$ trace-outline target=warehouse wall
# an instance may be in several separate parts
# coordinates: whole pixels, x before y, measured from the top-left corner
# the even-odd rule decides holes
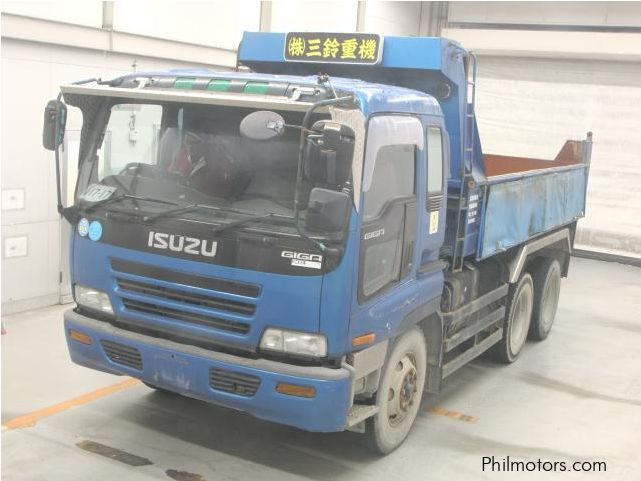
[[[2,64],[1,103],[2,143],[1,147],[2,207],[2,307],[4,313],[57,303],[69,295],[65,223],[61,223],[55,207],[55,167],[52,153],[41,148],[42,114],[47,100],[56,96],[61,84],[92,77],[111,78],[131,72],[134,59],[137,71],[200,66],[227,68],[235,67],[235,50],[244,29],[258,30],[259,2],[245,2],[235,7],[206,5],[202,16],[192,16],[189,24],[181,13],[171,4],[160,4],[160,12],[152,22],[140,22],[149,3],[117,4],[112,13],[114,33],[103,28],[103,8],[100,2],[21,3],[2,2]],[[82,121],[76,109],[71,109],[67,125],[68,139],[76,138]],[[230,20],[218,29],[207,28],[207,19],[216,18],[216,14],[225,16]],[[249,8],[253,15],[240,14],[241,8]],[[201,32],[216,32],[207,36]],[[62,152],[65,159],[70,152]],[[76,44],[91,48],[79,48]]]
[[[442,34],[457,40],[479,54],[479,74],[477,94],[477,116],[480,134],[485,152],[553,159],[566,138],[581,139],[587,131],[595,132],[589,183],[586,218],[580,221],[576,242],[580,248],[641,258],[641,137],[639,133],[641,113],[641,2],[558,2],[543,4],[532,2],[456,2],[449,4],[448,23]]]
[[[42,122],[43,110],[47,100],[56,96],[60,85],[80,79],[94,77],[112,78],[131,72],[132,56],[92,51],[75,48],[3,39],[1,49],[2,62],[1,113],[2,135],[2,184],[3,200],[2,223],[3,252],[2,267],[2,299],[4,311],[20,310],[36,305],[57,303],[59,298],[61,265],[60,260],[66,245],[61,245],[61,223],[55,207],[56,192],[53,153],[41,148]],[[162,60],[136,56],[137,69],[149,70],[193,66],[176,61]],[[73,133],[81,128],[81,119],[76,109],[71,109],[66,131]],[[7,202],[14,195],[18,201]]]
[[[55,173],[52,153],[41,148],[42,111],[47,100],[57,95],[59,84],[92,77],[110,78],[131,72],[134,60],[138,71],[180,67],[207,66],[217,68],[235,67],[235,52],[243,30],[320,30],[353,31],[360,29],[409,35],[417,34],[416,16],[421,3],[391,5],[385,2],[360,9],[357,1],[323,2],[302,2],[287,0],[270,3],[253,0],[230,2],[2,2],[2,115],[2,308],[5,313],[56,303],[69,297],[68,272],[66,267],[67,225],[61,222],[55,208]],[[63,155],[72,159],[81,120],[73,108],[67,125],[69,145]],[[65,177],[74,178],[72,168]],[[73,182],[69,181],[69,192],[73,190]]]
[[[580,138],[589,129],[596,133],[588,202],[588,217],[581,222],[578,241],[588,248],[641,256],[640,225],[641,148],[639,142],[641,13],[640,2],[555,2],[542,5],[529,2],[381,2],[280,0],[273,2],[245,0],[234,2],[2,2],[1,156],[2,198],[2,306],[4,313],[58,302],[68,294],[65,229],[56,212],[53,155],[40,147],[42,111],[47,100],[57,94],[59,84],[95,76],[107,78],[130,72],[135,59],[137,71],[186,66],[234,67],[237,46],[243,30],[285,31],[292,30],[365,31],[398,35],[439,35],[454,38],[480,54],[478,117],[485,149],[495,152],[553,157],[565,138]],[[73,157],[73,140],[81,121],[73,111],[68,124],[70,144],[63,156]]]

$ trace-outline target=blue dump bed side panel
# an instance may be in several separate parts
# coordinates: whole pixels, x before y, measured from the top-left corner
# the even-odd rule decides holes
[[[538,172],[534,175],[522,175],[517,178],[496,177],[488,179],[486,206],[482,222],[477,260],[483,259],[522,243],[536,236],[572,222],[584,216],[585,209],[588,168],[584,164],[544,173]]]

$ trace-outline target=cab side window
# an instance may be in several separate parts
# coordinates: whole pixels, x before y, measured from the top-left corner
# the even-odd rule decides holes
[[[376,157],[371,186],[364,199],[364,221],[370,220],[379,216],[387,203],[394,199],[414,196],[415,190],[415,145],[388,145],[380,148]]]
[[[427,208],[429,211],[439,209],[443,187],[443,138],[441,128],[436,126],[429,126],[426,133],[427,141],[427,177],[426,181],[427,191]]]

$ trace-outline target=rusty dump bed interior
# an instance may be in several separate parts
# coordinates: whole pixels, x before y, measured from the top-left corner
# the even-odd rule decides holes
[[[485,172],[487,177],[491,177],[521,173],[531,171],[546,169],[551,169],[583,163],[582,146],[582,141],[566,141],[566,142],[554,160],[548,160],[490,154],[484,154]]]

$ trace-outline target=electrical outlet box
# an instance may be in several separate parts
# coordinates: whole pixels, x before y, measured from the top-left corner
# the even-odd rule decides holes
[[[24,189],[2,189],[2,209],[3,211],[24,209],[24,196],[25,192]]]
[[[28,255],[28,237],[26,236],[6,237],[4,240],[4,246],[3,253],[5,258],[23,257]]]

